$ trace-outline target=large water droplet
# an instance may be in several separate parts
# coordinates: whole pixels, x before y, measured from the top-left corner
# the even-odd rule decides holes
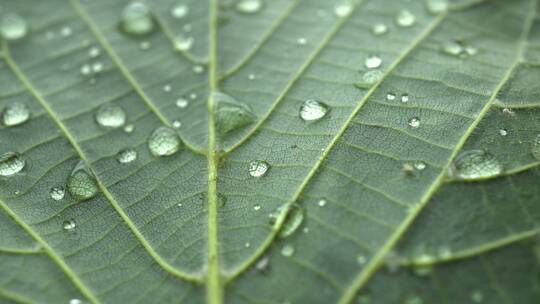
[[[74,219],[70,219],[63,222],[63,229],[67,231],[73,231],[76,227],[76,223]]]
[[[290,257],[295,254],[295,249],[292,245],[288,244],[287,244],[283,246],[281,250],[281,254],[286,257]]]
[[[92,198],[99,192],[98,187],[95,179],[93,175],[82,160],[75,166],[75,167],[69,177],[67,183],[67,189],[71,196],[80,201],[84,201]]]
[[[316,100],[311,99],[305,101],[300,108],[299,114],[301,119],[305,121],[316,121],[321,119],[326,116],[329,111],[329,107],[325,104],[321,102]]]
[[[427,0],[426,3],[428,11],[432,14],[439,14],[444,12],[448,10],[448,0]]]
[[[138,156],[138,155],[137,151],[131,148],[127,148],[122,150],[117,153],[116,158],[119,163],[126,164],[136,160]]]
[[[382,71],[378,70],[369,70],[362,75],[362,79],[358,82],[354,84],[357,88],[364,89],[368,89],[370,88],[379,81],[383,78],[384,74]]]
[[[538,134],[534,140],[531,146],[531,152],[534,158],[538,160],[540,160],[540,134]]]
[[[29,107],[25,104],[18,102],[10,104],[6,107],[2,113],[2,123],[6,126],[12,126],[19,125],[27,121],[30,117],[30,111]]]
[[[65,190],[64,187],[60,186],[56,186],[50,189],[50,196],[53,200],[58,201],[64,198],[65,194]]]
[[[144,35],[149,33],[154,30],[155,24],[150,10],[148,6],[144,2],[140,1],[135,1],[128,4],[124,9],[122,13],[121,20],[121,27],[124,32],[131,35]]]
[[[367,57],[364,63],[366,67],[366,68],[371,69],[379,68],[380,67],[382,63],[382,59],[380,57],[373,55],[369,55],[371,56]]]
[[[8,152],[0,155],[0,176],[10,176],[18,173],[23,170],[26,164],[25,160],[19,153],[13,152]]]
[[[216,117],[217,121],[216,124],[217,128],[222,135],[232,131],[246,126],[252,123],[256,120],[256,117],[248,105],[241,103],[232,97],[223,93],[217,92],[212,94],[214,102],[217,106]]]
[[[397,25],[401,27],[409,27],[413,26],[416,22],[416,18],[414,14],[407,10],[401,10],[397,15],[395,20]]]
[[[16,14],[8,14],[3,16],[0,22],[0,32],[3,38],[7,40],[17,40],[22,38],[27,35],[28,30],[28,26],[26,21],[20,16]]]
[[[304,219],[304,209],[297,205],[292,205],[280,231],[279,237],[285,238],[291,235],[299,228],[302,223]]]
[[[503,167],[495,157],[487,152],[482,150],[469,150],[458,155],[454,161],[450,173],[450,175],[454,178],[462,180],[473,180],[493,177],[503,173]]]
[[[183,144],[175,130],[171,128],[162,126],[155,129],[148,139],[148,146],[151,153],[155,156],[169,156],[175,154],[183,145]]]
[[[236,10],[241,13],[248,14],[253,14],[259,12],[263,8],[264,4],[262,0],[240,0],[236,5]]]
[[[249,164],[249,168],[248,170],[249,174],[253,177],[261,177],[265,175],[268,171],[270,167],[270,166],[267,162],[258,160],[257,161],[253,161]]]
[[[96,113],[95,117],[96,121],[99,125],[103,127],[116,128],[123,126],[125,124],[127,117],[125,111],[119,106],[109,104],[105,104],[100,107]]]
[[[189,8],[187,5],[183,4],[179,3],[181,4],[176,4],[176,5],[172,7],[170,12],[172,17],[178,19],[184,18],[189,12]]]

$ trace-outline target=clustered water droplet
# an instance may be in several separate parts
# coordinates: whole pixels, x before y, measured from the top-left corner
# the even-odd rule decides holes
[[[19,153],[13,152],[6,152],[0,156],[0,176],[10,176],[18,173],[22,171],[26,165],[26,161]]]
[[[30,111],[29,107],[25,104],[20,102],[15,102],[6,106],[2,113],[2,121],[3,125],[10,127],[10,126],[14,126],[22,124],[26,122],[30,117]]]
[[[267,162],[259,160],[254,161],[250,162],[248,170],[249,174],[253,177],[261,177],[267,174],[268,170],[269,170],[270,166]]]
[[[97,184],[95,179],[93,175],[82,160],[75,166],[68,179],[67,184],[67,189],[70,194],[74,198],[79,201],[84,201],[93,198],[99,192]]]
[[[466,43],[465,41],[453,39],[454,40],[449,40],[445,42],[441,45],[441,51],[446,54],[464,59],[465,58],[476,55],[479,52],[476,48]]]
[[[183,144],[175,130],[169,127],[161,126],[154,130],[150,136],[148,140],[148,146],[150,151],[153,155],[158,157],[163,156],[169,156],[175,154],[183,145]]]
[[[491,154],[483,150],[468,150],[459,154],[454,161],[450,173],[453,178],[461,180],[473,180],[493,177],[497,176],[503,172],[503,168],[499,161]]]
[[[301,119],[305,121],[317,121],[321,119],[326,116],[329,111],[329,107],[322,102],[313,99],[309,99],[304,102],[300,108],[299,114]]]

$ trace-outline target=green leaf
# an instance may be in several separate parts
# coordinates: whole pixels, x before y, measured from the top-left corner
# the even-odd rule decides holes
[[[540,297],[538,286],[538,243],[532,240],[539,232],[540,96],[540,6],[536,0],[395,1],[391,0],[157,0],[142,2],[127,0],[0,0],[0,113],[0,303],[365,303],[536,303]]]

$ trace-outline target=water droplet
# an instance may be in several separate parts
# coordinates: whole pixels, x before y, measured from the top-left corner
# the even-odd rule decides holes
[[[71,27],[67,26],[65,26],[61,28],[60,33],[63,37],[67,37],[72,35],[72,31]]]
[[[154,21],[149,8],[144,2],[140,1],[135,1],[128,4],[124,9],[122,13],[121,20],[121,27],[124,32],[131,35],[144,35],[149,33],[155,29]]]
[[[98,192],[98,187],[95,179],[93,175],[82,160],[75,166],[68,179],[67,184],[67,189],[71,196],[80,201],[84,201],[93,198]]]
[[[412,175],[414,172],[414,165],[408,162],[402,165],[402,171],[407,175]]]
[[[88,64],[83,64],[80,69],[80,71],[81,75],[86,76],[90,75],[92,73],[92,69],[90,65]]]
[[[176,129],[179,129],[181,126],[182,125],[180,121],[179,120],[175,120],[172,122],[172,126]]]
[[[76,227],[76,223],[74,219],[70,219],[63,222],[63,229],[67,231],[73,231]],[[71,304],[71,300],[70,303]]]
[[[420,125],[420,119],[418,117],[414,117],[412,118],[408,121],[408,125],[413,128],[418,128]]]
[[[538,134],[534,140],[531,146],[531,153],[535,159],[540,160],[540,134]]]
[[[388,93],[386,97],[387,100],[391,101],[395,100],[396,96],[396,95],[392,93]]]
[[[135,127],[133,124],[129,124],[124,127],[124,132],[128,133],[132,133],[134,131]]]
[[[301,119],[305,121],[317,121],[321,119],[326,116],[330,108],[325,104],[316,100],[310,99],[304,102],[300,108],[299,114]]]
[[[483,301],[484,297],[483,293],[481,291],[477,290],[475,291],[473,291],[471,295],[471,300],[475,303],[481,303]]]
[[[378,36],[386,34],[388,31],[388,27],[386,24],[382,23],[377,23],[372,26],[371,31],[373,34]]]
[[[249,174],[253,177],[261,177],[265,175],[268,171],[270,167],[270,166],[267,162],[258,160],[257,161],[253,161],[249,164],[249,168],[248,170]]]
[[[256,205],[255,204],[253,208],[255,211],[259,211],[261,208],[261,206],[257,204]]]
[[[127,116],[124,110],[119,106],[114,105],[110,104],[105,104],[100,106],[96,113],[95,118],[96,121],[100,126],[110,128],[117,128],[122,126],[126,123]]]
[[[385,266],[389,272],[394,273],[398,271],[401,265],[401,260],[397,253],[393,251],[390,251],[384,258],[384,262]]]
[[[357,263],[361,265],[363,265],[367,262],[367,258],[363,255],[358,255],[357,258]]]
[[[380,57],[373,55],[369,55],[371,56],[367,57],[364,63],[366,67],[366,68],[371,69],[379,68],[380,67],[382,63],[382,59]]]
[[[327,202],[327,201],[326,199],[322,199],[318,201],[318,205],[321,207],[322,207],[326,206]]]
[[[355,84],[356,87],[362,89],[368,89],[372,87],[372,86],[383,78],[384,74],[382,71],[378,70],[369,70],[362,75],[362,80],[356,83]]]
[[[201,65],[195,65],[193,68],[193,72],[194,72],[198,74],[200,74],[204,72],[204,67]]]
[[[249,80],[253,80],[257,77],[253,74],[249,74],[248,77]]]
[[[303,37],[301,37],[297,39],[297,43],[300,45],[304,45],[307,44],[307,39]]]
[[[295,253],[295,249],[292,245],[288,244],[286,245],[284,245],[281,250],[281,254],[286,257],[290,257]]]
[[[183,4],[178,4],[172,7],[170,12],[172,17],[178,19],[184,18],[189,12],[189,8],[187,5]]]
[[[25,37],[28,31],[28,26],[26,21],[20,16],[16,14],[8,14],[3,16],[0,22],[0,32],[3,38],[7,40],[17,40]]]
[[[414,164],[414,168],[417,170],[421,171],[425,169],[426,167],[426,163],[422,161],[416,161]]]
[[[0,155],[0,176],[10,176],[18,173],[23,170],[26,164],[25,160],[19,153],[13,152],[8,152]]]
[[[175,130],[171,128],[162,126],[155,129],[148,139],[148,146],[151,152],[155,156],[169,156],[175,154],[183,145],[183,144]]]
[[[52,188],[51,188],[49,193],[51,198],[56,201],[58,201],[64,198],[65,194],[65,190],[64,187],[60,186],[56,186]]]
[[[291,235],[299,228],[302,223],[304,219],[304,209],[298,205],[292,205],[279,233],[279,238],[285,238]]]
[[[266,271],[268,269],[269,265],[269,258],[270,257],[266,256],[264,257],[263,257],[258,261],[256,265],[256,269],[260,271]]]
[[[91,59],[92,58],[96,58],[100,56],[101,55],[101,51],[100,48],[97,47],[93,47],[89,49],[88,53]]]
[[[240,0],[236,5],[236,10],[241,13],[248,14],[253,14],[258,12],[263,8],[264,4],[262,0]]]
[[[415,296],[410,296],[405,300],[404,304],[423,304],[423,300],[419,296],[413,295]]]
[[[246,126],[252,123],[256,120],[256,116],[248,105],[241,103],[232,97],[223,93],[217,92],[212,94],[212,97],[214,102],[217,106],[216,118],[217,120],[216,124],[217,128],[222,135],[232,131]]]
[[[187,51],[191,49],[192,48],[195,41],[193,37],[189,36],[179,35],[174,41],[174,46],[177,51]]]
[[[244,247],[248,248],[251,247],[251,243],[250,242],[246,242],[244,245]]]
[[[351,0],[344,0],[342,3],[335,5],[334,10],[334,14],[338,17],[345,17],[352,13],[353,9],[353,4]]]
[[[441,45],[441,51],[446,54],[449,55],[461,58],[463,59],[477,54],[478,50],[476,48],[469,45],[464,42],[464,41],[452,39],[445,42]]]
[[[140,49],[144,51],[150,49],[151,47],[151,43],[148,41],[142,41],[139,46]]]
[[[189,96],[190,99],[195,100],[197,98],[197,94],[195,93],[191,93]]]
[[[401,10],[397,15],[395,20],[397,25],[401,27],[409,27],[413,26],[416,22],[416,18],[414,14],[407,10]]]
[[[92,64],[92,72],[97,73],[95,74],[102,72],[104,68],[103,63],[99,62],[96,62]]]
[[[510,116],[514,116],[515,114],[515,113],[512,109],[508,108],[503,108],[502,111],[503,114]]]
[[[189,105],[189,101],[183,98],[180,98],[176,100],[176,106],[179,108],[185,108]]]
[[[82,304],[82,301],[79,299],[73,298],[75,299],[71,299],[69,302],[69,304]]]
[[[138,155],[137,151],[131,148],[127,148],[122,150],[117,153],[116,158],[118,162],[124,164],[129,163],[137,159]]]
[[[170,84],[167,84],[163,86],[163,91],[166,92],[171,92],[172,88]]]
[[[414,274],[421,277],[427,276],[433,273],[433,266],[429,265],[417,265],[419,266],[415,266],[413,269]]]
[[[501,129],[500,128],[499,133],[501,136],[506,136],[508,133],[509,132],[505,129]]]
[[[441,246],[438,250],[438,254],[441,259],[446,260],[452,257],[452,251],[450,247],[445,246]]]
[[[407,103],[409,100],[409,95],[407,94],[403,94],[401,97],[401,102],[403,103]]]
[[[502,173],[503,167],[494,156],[483,150],[469,150],[458,155],[454,161],[449,174],[454,178],[462,180],[471,180],[494,177]]]
[[[428,11],[432,14],[438,14],[446,12],[448,9],[448,1],[446,0],[427,0],[426,4],[427,6]]]
[[[30,109],[26,104],[18,102],[13,102],[15,103],[10,104],[6,107],[2,113],[2,123],[6,126],[14,126],[22,124],[26,122],[30,117]]]

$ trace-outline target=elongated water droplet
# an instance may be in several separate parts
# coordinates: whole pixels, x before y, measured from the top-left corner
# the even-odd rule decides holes
[[[189,12],[189,8],[187,5],[183,4],[178,4],[172,7],[170,12],[172,17],[178,19],[184,18]]]
[[[462,59],[478,54],[478,50],[474,47],[470,45],[463,41],[459,40],[452,39],[445,42],[441,45],[441,51],[446,54],[449,55],[458,57]]]
[[[155,27],[154,21],[152,15],[148,6],[144,2],[140,1],[135,1],[128,4],[124,9],[122,13],[121,20],[121,27],[124,32],[131,35],[144,35],[149,33],[153,31]]]
[[[299,228],[302,223],[304,219],[304,209],[298,205],[292,205],[290,209],[286,219],[280,231],[279,236],[281,238],[285,238],[291,235]]]
[[[148,146],[151,153],[155,156],[169,156],[175,154],[183,145],[183,144],[175,130],[171,128],[162,126],[155,129],[148,139]]]
[[[352,13],[353,8],[353,4],[351,0],[342,0],[342,3],[336,4],[334,8],[334,14],[338,17],[345,17]]]
[[[503,167],[495,157],[487,152],[482,150],[469,150],[458,155],[454,161],[450,173],[453,178],[463,180],[473,180],[493,177],[503,173]]]
[[[0,32],[3,38],[7,40],[17,40],[25,37],[28,32],[28,26],[26,21],[20,16],[16,14],[6,14],[1,18],[0,25]]]
[[[387,33],[388,31],[388,27],[386,24],[382,23],[377,23],[372,26],[371,31],[374,35],[379,36]]]
[[[535,159],[540,160],[540,134],[538,134],[534,140],[531,146],[531,153]]]
[[[382,59],[380,57],[373,55],[369,55],[371,56],[367,57],[364,63],[366,67],[366,68],[371,69],[379,68],[380,67],[382,63]]]
[[[304,102],[300,108],[299,114],[301,119],[305,121],[317,121],[321,119],[326,116],[329,111],[329,107],[325,104],[317,100],[309,99]]]
[[[93,175],[82,160],[75,166],[68,179],[67,184],[67,189],[71,196],[80,201],[84,201],[92,198],[99,192],[98,187],[95,179]]]
[[[137,151],[131,148],[120,150],[116,156],[116,158],[119,163],[126,164],[136,160],[138,156],[138,155]]]
[[[70,219],[63,222],[63,229],[67,231],[73,231],[76,227],[76,223],[74,219]]]
[[[8,152],[0,155],[0,176],[10,176],[18,173],[22,171],[26,165],[26,161],[19,153],[13,152]]]
[[[216,124],[217,128],[222,135],[246,126],[252,123],[256,120],[256,117],[249,106],[236,100],[232,97],[223,93],[217,92],[212,94],[213,102],[217,105],[216,117],[217,121]]]
[[[109,104],[105,104],[100,107],[97,111],[95,117],[96,121],[100,126],[104,127],[113,128],[117,128],[122,126],[125,124],[127,117],[125,111],[119,106]]]
[[[10,104],[6,107],[2,113],[2,123],[6,126],[14,126],[22,124],[26,122],[30,117],[30,111],[29,107],[25,104],[18,102]]]
[[[414,117],[412,118],[408,121],[408,125],[413,128],[418,128],[420,125],[420,119],[418,117]]]
[[[448,0],[427,0],[426,3],[428,11],[432,14],[440,14],[446,12],[448,9],[449,3],[448,5]]]
[[[50,189],[50,196],[53,200],[58,201],[64,198],[65,194],[65,190],[64,187],[60,186],[56,186]]]
[[[241,0],[237,3],[236,7],[236,10],[241,13],[248,14],[254,14],[259,12],[263,8],[264,4],[262,0]]]
[[[355,83],[355,87],[362,89],[368,89],[372,87],[372,86],[383,78],[384,74],[382,71],[378,70],[369,70],[362,75],[362,79],[359,82]]]
[[[265,175],[268,171],[270,167],[270,166],[267,162],[258,160],[257,161],[253,161],[249,164],[249,168],[248,170],[249,174],[253,177],[261,177]]]
[[[288,244],[286,245],[284,245],[281,250],[281,254],[286,257],[290,257],[295,254],[295,249],[292,245]]]
[[[397,15],[395,21],[396,19],[396,24],[401,27],[409,27],[413,26],[416,22],[416,17],[414,14],[407,10],[401,10]]]

